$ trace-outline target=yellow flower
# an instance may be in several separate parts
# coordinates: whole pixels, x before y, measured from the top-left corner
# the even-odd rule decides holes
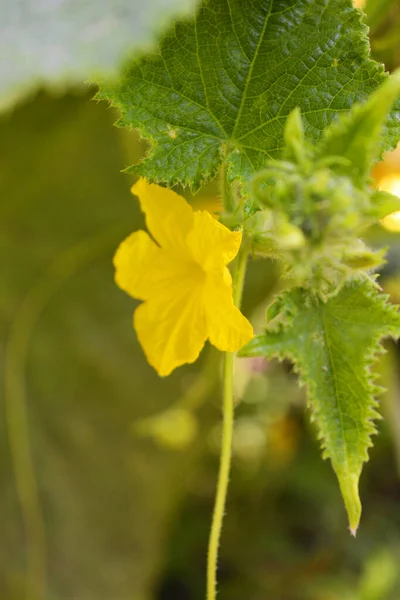
[[[240,246],[242,237],[241,232],[232,232],[204,211],[195,212],[183,198],[171,190],[152,184],[141,178],[132,188],[132,192],[137,195],[146,218],[146,224],[155,241],[146,232],[141,230],[133,233],[120,245],[114,258],[116,284],[131,296],[144,301],[134,312],[134,326],[148,361],[162,376],[168,375],[177,367],[186,363],[193,363],[198,357],[207,339],[221,351],[235,352],[253,337],[253,327],[234,305],[232,295],[232,279],[226,265],[235,258]]]

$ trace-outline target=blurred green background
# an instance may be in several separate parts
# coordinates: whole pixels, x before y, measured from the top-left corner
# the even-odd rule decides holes
[[[94,91],[78,88],[57,96],[41,92],[0,119],[0,373],[4,383],[0,399],[0,600],[33,600],[25,592],[26,566],[30,549],[46,578],[45,600],[202,600],[205,593],[205,562],[218,465],[220,410],[219,406],[219,355],[207,347],[197,365],[181,368],[163,380],[147,365],[132,328],[133,301],[113,284],[112,256],[121,239],[144,224],[137,202],[130,193],[131,179],[119,171],[146,151],[136,134],[112,127],[117,115],[105,105],[91,101]],[[330,464],[322,461],[314,432],[309,424],[304,395],[289,365],[242,359],[237,365],[237,387],[243,399],[237,408],[233,467],[219,567],[219,597],[223,600],[399,600],[400,596],[400,397],[398,350],[390,343],[379,367],[389,391],[382,400],[383,421],[360,483],[364,511],[357,539],[350,538],[342,500]],[[249,268],[243,310],[261,327],[266,303],[279,284],[277,269],[272,263],[253,261]],[[375,243],[392,247],[381,281],[396,301],[400,301],[400,234],[375,231]],[[390,17],[377,28],[372,46],[400,24],[399,9],[392,3]],[[375,50],[393,68],[400,63],[397,45],[386,42]],[[216,187],[212,185],[191,201],[198,205],[214,207]],[[36,481],[38,506],[28,493]],[[21,511],[20,494],[27,494],[25,508]]]

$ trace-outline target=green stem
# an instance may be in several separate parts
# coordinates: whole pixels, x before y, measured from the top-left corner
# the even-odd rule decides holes
[[[221,195],[223,199],[224,211],[228,214],[233,214],[235,211],[235,200],[232,188],[229,184],[228,179],[228,167],[226,159],[222,164],[220,175],[220,183]]]
[[[231,464],[234,415],[233,383],[234,379],[234,353],[225,353],[223,369],[223,425],[220,464],[212,523],[208,549],[207,572],[207,600],[216,600],[216,595],[218,552],[225,509]],[[236,306],[240,307],[247,263],[248,252],[247,247],[243,244],[238,255],[233,280],[233,298]]]

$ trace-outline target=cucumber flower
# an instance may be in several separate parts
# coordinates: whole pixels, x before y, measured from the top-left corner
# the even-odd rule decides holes
[[[141,208],[145,215],[147,227],[153,239],[144,231],[138,230],[121,243],[114,257],[115,279],[118,286],[133,297],[143,301],[134,312],[134,327],[148,361],[162,377],[168,375],[177,367],[186,363],[193,363],[198,357],[207,339],[220,351],[235,352],[252,339],[253,330],[251,325],[234,304],[232,294],[232,279],[226,265],[235,258],[240,246],[242,237],[241,232],[233,232],[217,221],[206,211],[193,211],[186,200],[171,190],[152,184],[141,178],[132,188],[132,192],[139,197]]]

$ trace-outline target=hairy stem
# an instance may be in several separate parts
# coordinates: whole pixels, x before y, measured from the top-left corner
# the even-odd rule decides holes
[[[227,492],[231,465],[234,416],[233,383],[234,379],[234,353],[225,353],[223,369],[223,425],[220,464],[212,523],[208,549],[207,572],[207,600],[215,600],[216,596],[218,553],[226,502]],[[237,258],[233,281],[233,297],[235,305],[240,307],[246,269],[248,253],[246,246],[242,245]]]

